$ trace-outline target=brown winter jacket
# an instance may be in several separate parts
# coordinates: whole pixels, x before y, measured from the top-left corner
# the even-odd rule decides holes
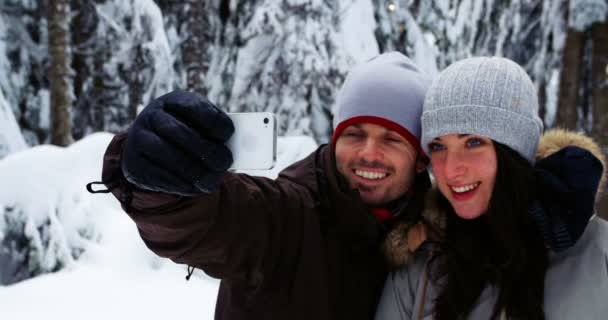
[[[125,180],[120,169],[120,154],[127,135],[115,136],[105,153],[102,179],[121,202],[125,210],[134,221],[145,244],[158,255],[202,269],[211,276],[221,279],[216,308],[215,319],[299,319],[313,320],[346,319],[352,320],[373,318],[387,272],[379,245],[384,238],[386,226],[378,223],[369,208],[364,205],[356,194],[342,191],[343,179],[337,175],[333,150],[328,146],[322,146],[309,156],[286,169],[274,180],[240,174],[226,173],[219,191],[194,197],[184,197],[148,192],[136,189]],[[410,201],[409,210],[413,210],[415,201]]]

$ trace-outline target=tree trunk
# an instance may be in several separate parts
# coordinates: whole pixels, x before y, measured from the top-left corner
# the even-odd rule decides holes
[[[184,66],[186,70],[187,84],[187,89],[201,94],[205,96],[207,92],[203,80],[208,70],[208,62],[203,59],[206,52],[206,41],[205,32],[209,30],[208,12],[205,11],[206,1],[202,0],[186,0],[186,21],[184,33],[186,37],[183,44],[182,55]]]
[[[547,126],[547,124],[545,121],[547,108],[546,106],[547,102],[546,87],[546,83],[543,79],[539,79],[538,88],[538,95],[539,109],[538,114],[544,125]]]
[[[608,149],[608,22],[594,24],[591,28],[591,35],[593,46],[592,85],[593,83],[592,93],[593,119],[592,136],[602,147],[605,154]],[[608,219],[608,193],[606,187],[599,202],[599,212],[604,218]]]
[[[146,59],[145,55],[145,51],[142,45],[140,44],[133,48],[133,64],[128,76],[127,75],[129,90],[129,102],[127,115],[129,119],[135,119],[138,113],[138,109],[143,103],[142,99],[145,89],[144,77],[140,74],[139,70],[145,70],[150,68],[149,63]]]
[[[83,92],[83,87],[85,83],[90,77],[90,69],[87,62],[87,58],[90,57],[93,47],[92,43],[88,43],[94,35],[97,24],[96,11],[95,5],[89,0],[70,0],[70,9],[74,14],[71,24],[71,28],[72,62],[72,67],[75,73],[73,87],[76,100]]]
[[[49,6],[48,29],[48,43],[50,63],[49,81],[50,87],[51,127],[51,143],[60,146],[67,146],[73,141],[71,132],[72,128],[72,123],[70,109],[72,101],[72,95],[70,81],[69,25],[69,5],[68,0],[49,0]]]
[[[107,102],[105,98],[109,90],[104,89],[104,62],[109,60],[110,55],[107,51],[107,43],[98,43],[95,48],[93,59],[93,76],[91,93],[92,97],[91,101],[92,101],[90,108],[91,112],[90,116],[91,125],[93,130],[98,131],[106,130],[108,125],[105,118],[104,119],[103,107]]]
[[[577,115],[579,91],[581,78],[582,74],[585,39],[584,33],[572,29],[568,29],[565,46],[563,50],[562,65],[559,88],[558,107],[556,121],[556,126],[563,128],[577,130]]]

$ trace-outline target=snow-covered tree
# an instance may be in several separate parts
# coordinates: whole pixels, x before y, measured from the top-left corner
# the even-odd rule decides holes
[[[79,127],[75,136],[79,137],[95,131],[122,131],[131,123],[140,108],[153,98],[169,91],[173,88],[174,74],[172,67],[173,60],[164,28],[161,12],[152,0],[108,1],[94,5],[94,16],[89,11],[85,12],[92,5],[84,6],[80,14],[90,15],[86,20],[95,31],[88,34],[88,39],[83,39],[79,49],[85,56],[84,60],[92,75],[81,86],[81,94],[77,97],[75,118],[78,119]]]
[[[25,149],[27,146],[24,140],[19,127],[14,117],[13,112],[1,91],[0,92],[0,160],[9,154],[18,151]]]
[[[444,68],[451,63],[470,56],[505,56],[521,64],[529,73],[538,86],[541,103],[541,113],[548,125],[553,125],[556,109],[559,79],[566,27],[565,7],[563,1],[537,0],[524,1],[520,0],[507,1],[491,0],[446,0],[426,1],[416,0],[387,2],[379,0],[375,0],[375,14],[379,22],[376,32],[379,43],[383,51],[392,50],[399,50],[410,56],[422,67],[431,73]]]
[[[331,123],[331,108],[337,91],[347,70],[353,63],[338,41],[339,17],[342,2],[330,1],[302,1],[290,0],[274,1],[231,2],[230,13],[213,49],[208,79],[212,84],[209,96],[222,107],[232,112],[253,111],[268,111],[276,113],[279,119],[279,134],[303,134],[314,135],[319,141],[326,141],[329,134],[327,125],[320,125],[313,132],[312,123]]]
[[[0,160],[10,153],[21,150],[26,148],[26,144],[18,124],[14,116],[14,111],[5,97],[4,92],[10,90],[12,86],[12,84],[9,78],[0,76]],[[10,72],[10,64],[6,55],[1,53],[6,52],[6,41],[0,41],[0,75],[4,74],[5,75]],[[2,15],[0,13],[0,39],[5,39],[6,35],[6,26]]]
[[[17,121],[28,144],[33,145],[46,141],[49,137],[50,123],[48,84],[46,69],[48,63],[47,34],[46,16],[48,11],[44,1],[5,0],[0,6],[0,19],[4,27],[0,29],[2,34],[3,50],[0,50],[0,61],[5,61],[5,68],[0,75],[0,87]]]

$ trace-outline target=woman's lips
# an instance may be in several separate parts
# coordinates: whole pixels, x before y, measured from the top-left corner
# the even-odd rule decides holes
[[[455,186],[450,186],[450,188],[453,198],[458,201],[465,201],[470,199],[475,195],[479,188],[480,183],[478,182],[476,183],[467,185]]]

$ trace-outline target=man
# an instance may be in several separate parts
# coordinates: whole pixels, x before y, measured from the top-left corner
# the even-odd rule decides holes
[[[419,215],[421,208],[419,199],[429,185],[424,158],[419,144],[421,110],[428,80],[410,60],[397,52],[378,56],[350,72],[339,94],[335,131],[331,143],[320,147],[309,156],[285,169],[276,180],[226,172],[231,163],[231,155],[224,145],[234,129],[228,117],[205,98],[184,92],[172,92],[151,102],[137,118],[127,134],[117,135],[108,147],[104,160],[103,180],[135,222],[146,245],[158,255],[201,269],[211,276],[221,279],[215,319],[372,319],[387,270],[380,248],[387,226],[397,219]]]

